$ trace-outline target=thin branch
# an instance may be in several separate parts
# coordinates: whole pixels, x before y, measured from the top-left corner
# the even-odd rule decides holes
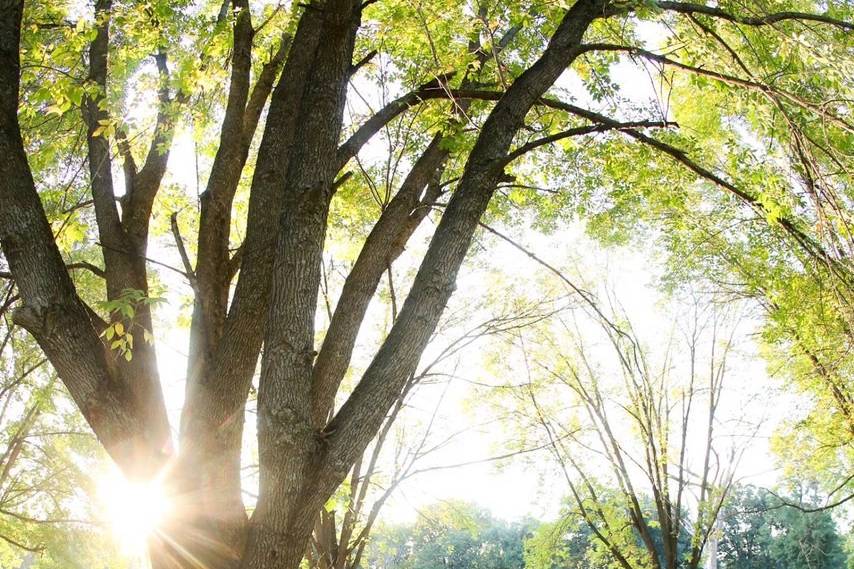
[[[723,83],[744,87],[749,89],[777,95],[797,105],[810,110],[829,120],[834,124],[850,133],[854,133],[854,125],[823,108],[824,105],[818,105],[787,91],[759,82],[683,63],[638,47],[604,43],[592,43],[585,46],[590,51],[612,51],[623,52],[669,66],[684,70],[694,74],[709,77]]]
[[[187,276],[191,285],[195,289],[196,287],[196,277],[183,240],[180,231],[177,220],[178,212],[173,212],[170,216],[170,224],[172,233]]]
[[[767,508],[768,510],[781,508],[782,507],[789,507],[805,513],[816,513],[836,508],[854,499],[854,493],[850,494],[845,497],[831,503],[816,507],[807,507],[801,504],[791,502],[783,498],[770,489],[766,489],[764,490],[779,500],[779,504]]]
[[[106,272],[102,269],[92,263],[84,261],[75,262],[66,264],[66,267],[70,270],[87,270],[99,277],[106,280]]]
[[[152,263],[170,270],[190,280],[190,276],[182,270],[170,265],[146,256],[136,254],[135,256],[143,258],[148,262]],[[106,245],[100,242],[96,242],[96,245],[107,250],[111,250],[133,256],[135,254],[124,249],[114,248]]]
[[[751,17],[734,14],[717,7],[685,2],[664,1],[660,0],[655,2],[658,7],[665,10],[686,14],[702,14],[737,23],[752,26],[764,26],[787,20],[808,21],[827,24],[849,31],[854,30],[854,24],[825,15],[788,11],[773,13],[759,16]]]
[[[351,75],[353,75],[359,71],[362,67],[366,65],[378,54],[377,50],[371,50],[357,62],[352,65],[351,70]]]

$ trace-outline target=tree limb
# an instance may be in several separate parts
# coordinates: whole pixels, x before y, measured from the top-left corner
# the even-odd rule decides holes
[[[184,242],[181,236],[177,220],[178,212],[173,212],[170,216],[170,225],[185,271],[186,275],[189,280],[192,287],[196,290],[196,279],[191,262],[187,253]]]
[[[68,263],[66,266],[69,270],[84,269],[89,271],[102,279],[106,279],[106,272],[102,269],[92,263],[84,261],[80,261],[76,262]]]
[[[739,86],[769,94],[777,95],[797,105],[810,110],[822,117],[826,118],[834,124],[850,133],[854,133],[854,125],[825,108],[827,105],[816,104],[787,91],[762,83],[683,63],[641,48],[614,44],[600,43],[586,44],[586,48],[595,51],[617,51],[626,53],[690,72],[694,74],[709,77],[723,83]]]
[[[820,14],[813,14],[790,11],[779,12],[757,16],[744,16],[729,12],[719,7],[693,3],[658,0],[654,2],[657,7],[666,10],[686,14],[701,14],[741,24],[752,26],[764,26],[787,20],[806,21],[827,24],[848,31],[854,30],[854,24]]]
[[[418,208],[420,196],[447,159],[448,153],[443,147],[443,137],[438,133],[415,163],[394,197],[384,209],[362,248],[354,265],[346,280],[314,367],[312,374],[312,422],[318,428],[322,428],[334,402],[335,395],[348,367],[353,348],[364,316],[385,269],[403,252],[405,244],[428,212],[428,207]]]
[[[123,381],[117,381],[115,363],[111,360],[76,292],[54,238],[36,189],[26,156],[17,117],[20,26],[23,2],[7,2],[3,5],[12,9],[0,18],[0,153],[4,158],[0,162],[0,243],[22,300],[13,318],[33,335],[65,384],[73,399],[108,451],[125,472],[132,475],[157,468],[162,462],[168,443],[161,438],[160,424],[145,412],[146,407]],[[106,39],[101,30],[99,39]]]
[[[444,213],[399,316],[386,339],[351,395],[327,427],[329,434],[325,461],[331,480],[342,480],[354,460],[372,438],[418,361],[454,288],[456,277],[479,221],[503,173],[500,162],[508,153],[514,136],[523,125],[525,116],[578,54],[578,47],[588,26],[603,13],[605,3],[597,0],[579,0],[568,10],[541,57],[516,79],[489,115],[469,156],[463,176]]]
[[[535,149],[570,137],[603,132],[614,130],[621,130],[633,128],[659,128],[678,127],[677,122],[665,121],[654,121],[646,120],[644,121],[629,121],[620,123],[620,126],[601,124],[581,126],[565,130],[527,143],[519,147],[513,151],[505,158],[504,163],[507,164],[527,153]]]

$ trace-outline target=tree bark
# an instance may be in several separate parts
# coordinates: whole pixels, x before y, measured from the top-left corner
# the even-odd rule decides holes
[[[0,162],[0,245],[15,279],[22,302],[15,314],[15,320],[33,335],[57,371],[82,413],[110,454],[129,476],[148,476],[163,463],[171,449],[157,415],[152,416],[149,401],[132,388],[121,374],[114,355],[104,345],[86,307],[77,295],[57,246],[35,187],[24,149],[17,117],[18,93],[20,77],[19,46],[23,1],[3,0],[0,4],[0,153],[4,157]]]

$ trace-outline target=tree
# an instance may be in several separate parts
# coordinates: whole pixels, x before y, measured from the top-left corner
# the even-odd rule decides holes
[[[598,537],[584,516],[570,498],[566,504],[558,520],[552,523],[541,524],[525,544],[525,560],[527,569],[605,569],[618,566],[620,562]],[[652,514],[647,521],[658,557],[664,556],[664,544],[663,535]],[[620,493],[611,489],[604,489],[599,495],[600,500],[607,501],[612,508],[619,511],[621,507]],[[683,560],[691,548],[690,537],[683,531],[679,537],[678,549]],[[642,500],[645,511],[654,512],[653,500],[645,496]],[[636,536],[636,547],[641,548],[645,547],[639,536]]]
[[[587,0],[544,5],[464,4],[436,0],[428,9],[443,16],[439,24],[425,20],[425,7],[402,2],[327,0],[262,11],[245,0],[221,3],[95,1],[93,11],[75,21],[65,4],[1,0],[0,13],[0,244],[18,297],[14,320],[34,337],[105,449],[131,478],[165,477],[178,507],[150,546],[155,567],[297,568],[321,508],[368,446],[412,374],[453,290],[456,276],[477,228],[499,186],[513,185],[510,162],[561,140],[605,132],[630,138],[665,164],[682,166],[707,194],[713,185],[763,235],[771,235],[811,274],[821,274],[845,298],[850,261],[812,221],[817,210],[789,208],[736,167],[740,182],[692,157],[690,136],[649,134],[651,130],[675,126],[665,118],[610,116],[545,95],[570,65],[584,74],[595,99],[612,94],[604,78],[619,54],[648,59],[779,110],[796,126],[820,118],[832,140],[843,144],[851,126],[831,100],[839,100],[840,82],[800,84],[808,76],[834,77],[824,59],[804,63],[816,73],[799,73],[783,83],[768,80],[784,63],[768,55],[735,75],[713,70],[693,48],[720,36],[716,29],[748,34],[775,53],[790,51],[794,37],[828,38],[829,58],[844,57],[850,7],[843,2],[819,3],[769,2],[757,11],[732,2],[713,7],[688,2]],[[177,212],[168,217],[184,268],[175,270],[193,287],[193,307],[185,403],[175,451],[158,375],[153,312],[155,275],[149,256],[156,201],[163,197],[170,147],[183,108],[192,116],[220,117],[216,149],[204,192],[199,197],[194,264],[184,243]],[[385,201],[344,286],[321,342],[316,339],[315,320],[332,201],[351,176],[344,171],[367,140],[411,108],[428,108],[409,172]],[[437,207],[442,215],[396,321],[355,388],[339,407],[335,403],[361,324],[381,278],[424,218]],[[398,81],[414,87],[358,124],[344,124],[349,80],[380,51],[394,62]],[[91,299],[74,282],[46,211],[54,191],[71,199],[62,211],[90,246],[87,268],[104,280],[105,296]],[[257,419],[261,490],[250,518],[241,499],[240,463],[244,408],[260,353]],[[667,58],[639,49],[634,27],[641,20],[675,24],[689,46]],[[150,124],[134,125],[124,108],[138,88],[150,92],[157,108]],[[88,183],[62,183],[83,159],[88,167]],[[249,198],[245,220],[236,200],[244,176]],[[115,155],[121,163],[124,192],[112,169]],[[740,45],[726,52],[737,60],[752,50]],[[252,141],[269,98],[256,153]],[[213,70],[225,60],[231,65],[227,80]],[[388,27],[410,31],[387,43]],[[221,98],[218,80],[229,84]],[[643,169],[654,180],[658,169]]]
[[[719,561],[724,569],[785,569],[799,567],[818,567],[833,569],[846,567],[846,558],[831,514],[827,510],[810,512],[793,507],[781,505],[779,499],[767,492],[748,486],[736,488],[726,507],[722,510],[719,543]]]
[[[775,567],[769,547],[772,540],[771,527],[767,510],[768,506],[761,492],[750,486],[739,487],[735,488],[721,513],[719,528],[718,558],[723,567],[730,569],[756,569]]]
[[[733,479],[742,447],[724,447],[718,434],[722,420],[718,412],[729,370],[737,322],[712,303],[708,306],[694,299],[692,314],[679,339],[658,339],[663,355],[656,357],[625,316],[608,317],[590,294],[586,292],[587,308],[600,327],[606,351],[615,365],[608,367],[608,358],[597,355],[595,330],[559,316],[554,331],[546,330],[539,339],[517,339],[529,381],[521,387],[530,402],[532,420],[541,428],[563,473],[574,507],[570,515],[584,521],[614,565],[627,569],[640,567],[697,569],[703,561],[703,553]],[[608,475],[597,480],[597,463]],[[561,399],[561,390],[571,395]]]
[[[525,566],[523,558],[523,543],[530,530],[530,523],[521,522],[509,523],[493,519],[488,512],[476,506],[462,502],[453,501],[434,505],[420,512],[418,521],[414,524],[402,526],[382,526],[369,546],[367,556],[368,566],[377,568],[426,569],[462,568],[483,569],[521,569]]]
[[[611,559],[596,558],[595,550],[596,540],[590,527],[581,516],[565,511],[556,522],[540,524],[525,543],[525,566],[529,569],[607,569],[612,563]]]
[[[97,563],[111,548],[97,517],[88,506],[94,495],[89,472],[100,456],[97,442],[86,427],[37,346],[25,331],[15,326],[6,309],[13,288],[8,282],[3,293],[5,300],[0,306],[0,564],[4,567],[27,567],[38,560],[39,568],[78,567]]]

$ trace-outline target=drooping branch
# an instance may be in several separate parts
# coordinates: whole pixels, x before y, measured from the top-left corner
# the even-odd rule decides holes
[[[766,208],[759,199],[746,190],[726,180],[719,175],[704,167],[689,157],[685,151],[634,129],[629,128],[620,130],[625,134],[671,157],[699,176],[725,189],[763,216],[769,216]],[[837,270],[841,277],[846,278],[843,269],[837,267],[838,263],[811,237],[800,228],[795,221],[786,217],[779,217],[777,222],[798,244],[806,253]],[[620,122],[604,115],[577,106],[552,99],[541,99],[542,104],[551,108],[562,110],[583,118],[611,126],[615,129],[619,128]]]
[[[539,104],[548,108],[565,111],[583,118],[609,126],[667,154],[700,176],[727,190],[764,216],[769,215],[761,201],[748,192],[702,166],[688,156],[685,151],[633,129],[619,129],[620,122],[599,113],[551,98],[540,98]],[[801,229],[794,220],[784,217],[776,220],[805,252],[829,267],[844,282],[849,282],[850,278],[843,267],[818,243]],[[498,91],[467,89],[451,89],[446,92],[438,89],[431,89],[425,94],[431,98],[446,98],[451,96],[463,98],[498,101],[504,94]]]
[[[645,120],[643,121],[628,121],[619,123],[620,126],[604,124],[588,125],[569,129],[538,139],[529,142],[519,147],[508,154],[504,161],[507,164],[532,151],[543,146],[548,145],[567,138],[589,134],[605,132],[613,130],[621,130],[635,128],[665,128],[678,126],[677,123],[669,121],[657,121]]]
[[[653,3],[661,9],[684,14],[700,14],[717,18],[740,24],[751,26],[761,26],[770,25],[784,21],[793,21],[823,23],[848,31],[854,30],[854,24],[822,14],[814,14],[790,11],[777,12],[769,14],[753,16],[747,16],[733,13],[719,7],[687,2],[657,0]]]
[[[693,74],[708,77],[720,82],[745,88],[780,97],[808,110],[850,133],[854,133],[854,126],[846,120],[829,110],[827,104],[816,104],[785,90],[750,79],[746,79],[704,68],[687,64],[647,50],[637,47],[603,43],[592,43],[585,46],[592,51],[610,51],[625,52],[632,56],[636,56],[687,71]]]

